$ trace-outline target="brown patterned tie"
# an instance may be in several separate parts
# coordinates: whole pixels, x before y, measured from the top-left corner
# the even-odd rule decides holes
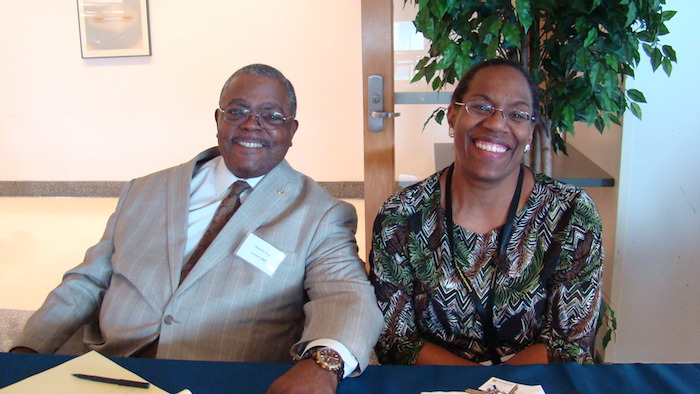
[[[204,234],[188,260],[181,271],[180,284],[181,284],[208,247],[224,226],[230,219],[234,213],[240,206],[240,194],[251,187],[246,181],[236,181],[231,187],[229,194],[221,202]]]

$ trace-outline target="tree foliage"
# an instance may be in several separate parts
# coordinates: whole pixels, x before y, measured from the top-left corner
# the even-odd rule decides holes
[[[474,63],[490,58],[505,57],[518,61],[528,69],[541,90],[541,118],[545,120],[544,127],[551,136],[554,149],[566,151],[562,137],[563,132],[574,133],[574,122],[581,121],[594,126],[601,132],[613,122],[617,124],[627,108],[641,120],[642,114],[639,104],[646,101],[643,93],[638,90],[624,88],[624,75],[633,77],[642,57],[640,50],[649,58],[654,71],[661,67],[669,77],[677,55],[670,45],[662,45],[659,38],[668,33],[665,23],[675,15],[675,11],[664,10],[665,0],[404,0],[404,3],[417,3],[418,12],[414,22],[416,27],[430,42],[429,54],[417,63],[414,81],[425,79],[436,91],[456,82]],[[444,117],[444,108],[432,114],[437,119]]]

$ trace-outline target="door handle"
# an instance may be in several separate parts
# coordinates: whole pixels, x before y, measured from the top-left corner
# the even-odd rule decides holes
[[[400,113],[388,112],[383,112],[373,111],[370,115],[374,118],[392,118],[400,116]]]
[[[394,112],[384,112],[383,76],[378,75],[372,75],[368,77],[368,126],[370,131],[377,132],[384,130],[384,119],[389,118],[394,118],[400,116],[400,113]]]

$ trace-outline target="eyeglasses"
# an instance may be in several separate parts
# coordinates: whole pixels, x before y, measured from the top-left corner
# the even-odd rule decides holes
[[[487,102],[477,101],[465,102],[467,103],[457,102],[453,103],[456,105],[463,106],[469,115],[477,118],[484,119],[492,116],[495,111],[500,111],[505,121],[510,124],[515,125],[522,125],[528,122],[535,122],[535,117],[530,115],[528,112],[515,108],[497,108]]]
[[[294,116],[286,117],[279,112],[268,110],[254,114],[255,119],[262,128],[268,130],[272,130],[280,128],[286,121],[294,118]],[[225,109],[219,108],[218,109],[222,114],[225,121],[232,125],[237,126],[247,122],[253,114],[250,109],[239,107],[233,107]]]

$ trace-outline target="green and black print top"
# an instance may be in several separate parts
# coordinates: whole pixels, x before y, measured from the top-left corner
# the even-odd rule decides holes
[[[535,172],[535,186],[523,209],[517,212],[505,259],[497,259],[499,248],[499,228],[484,234],[475,233],[454,224],[455,251],[450,250],[444,209],[440,205],[441,193],[439,181],[440,172],[392,196],[384,203],[374,223],[370,275],[386,324],[375,348],[381,364],[413,364],[424,343],[431,342],[471,361],[483,362],[489,359],[481,321],[467,289],[455,269],[459,267],[483,304],[487,305],[485,297],[493,285],[494,295],[493,324],[497,331],[496,351],[500,357],[515,353],[534,343],[547,345],[550,361],[573,361],[586,364],[593,363],[593,346],[598,312],[600,308],[603,252],[601,241],[601,221],[594,203],[585,191]]]

